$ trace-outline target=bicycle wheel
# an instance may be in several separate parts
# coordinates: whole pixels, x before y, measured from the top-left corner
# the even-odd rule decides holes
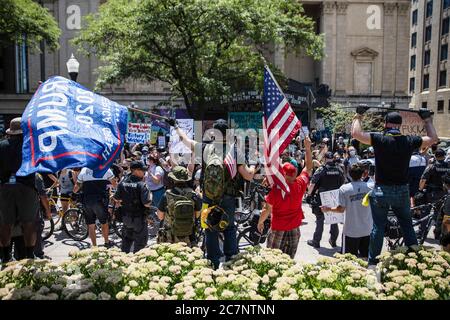
[[[72,209],[68,209],[65,213],[62,221],[64,230],[70,238],[79,241],[85,240],[88,236],[88,228],[83,211],[77,208]]]
[[[42,240],[44,241],[48,239],[53,234],[55,225],[53,219],[44,219],[44,227],[42,233]]]
[[[112,224],[112,228],[117,236],[122,239],[123,237],[123,222],[116,220],[118,219],[113,218],[111,224]]]

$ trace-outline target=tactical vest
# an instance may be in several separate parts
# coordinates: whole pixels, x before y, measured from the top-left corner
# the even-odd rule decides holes
[[[323,168],[322,176],[321,177],[318,183],[318,191],[320,192],[332,190],[340,188],[342,184],[344,176],[343,172],[338,166],[334,165],[326,164]]]
[[[445,175],[447,171],[450,171],[450,167],[448,162],[440,161],[442,162],[437,162],[433,164],[431,170],[430,174],[429,179],[427,182],[427,190],[443,190],[443,183],[442,179],[444,175]]]
[[[120,183],[118,187],[123,195],[122,198],[122,211],[124,215],[130,216],[134,217],[143,215],[146,207],[142,204],[141,197],[141,189],[145,183],[141,181],[133,181],[132,176],[133,175],[129,175]]]
[[[177,237],[183,237],[191,235],[193,231],[194,221],[195,201],[194,203],[195,192],[190,188],[175,188],[166,192],[167,204],[167,214],[165,218],[165,224],[167,229],[169,229],[172,234]],[[175,189],[178,193],[174,193]]]

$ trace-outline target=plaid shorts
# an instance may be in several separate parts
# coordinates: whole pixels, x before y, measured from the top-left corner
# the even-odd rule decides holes
[[[271,231],[268,237],[267,244],[267,248],[279,249],[290,256],[292,258],[294,258],[296,253],[301,234],[300,231],[300,227],[287,231],[281,231],[271,230]]]

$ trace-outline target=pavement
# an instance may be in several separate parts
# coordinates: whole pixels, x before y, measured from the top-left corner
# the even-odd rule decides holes
[[[332,248],[328,241],[329,239],[329,226],[325,225],[320,249],[309,246],[306,242],[312,238],[315,228],[315,215],[313,214],[309,205],[303,204],[305,218],[301,227],[301,236],[298,249],[295,258],[296,261],[303,262],[316,262],[322,256],[333,256],[336,252],[340,252],[342,225],[339,225],[340,233],[337,243],[339,247]],[[53,235],[45,242],[45,255],[49,256],[54,262],[60,262],[68,259],[69,252],[73,251],[82,250],[90,247],[90,242],[89,238],[83,241],[76,241],[71,239],[62,231],[55,231]],[[434,240],[431,229],[429,236],[424,245],[439,248],[438,241]],[[114,245],[120,248],[120,238],[113,234],[110,238]],[[101,246],[105,243],[99,233],[97,236],[97,245]],[[149,239],[148,245],[152,245],[156,243],[156,239]],[[383,247],[383,251],[387,250],[386,242]]]

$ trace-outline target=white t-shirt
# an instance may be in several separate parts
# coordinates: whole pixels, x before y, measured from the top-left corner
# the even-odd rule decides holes
[[[114,178],[114,175],[111,169],[108,169],[106,173],[100,178],[95,178],[93,175],[93,170],[87,168],[83,168],[77,178],[77,182],[82,184],[82,192],[86,195],[104,195],[107,191],[110,183],[110,179]]]

